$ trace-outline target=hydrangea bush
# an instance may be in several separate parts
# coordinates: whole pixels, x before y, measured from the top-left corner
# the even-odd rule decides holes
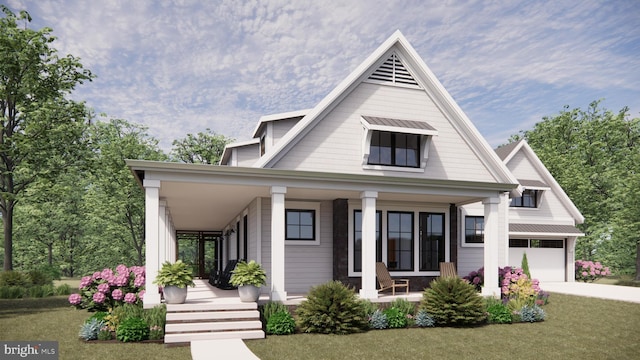
[[[128,267],[121,264],[116,267],[115,271],[109,268],[105,268],[100,272],[96,272],[90,276],[86,276],[82,278],[79,286],[80,294],[76,293],[70,295],[68,301],[77,308],[92,311],[104,311],[115,306],[127,303],[140,305],[144,297],[145,275],[145,268],[141,266],[136,266]]]
[[[600,262],[585,261],[581,260],[575,260],[575,279],[580,281],[587,282],[592,282],[597,279],[610,275],[612,273],[608,267],[604,267]]]
[[[536,297],[540,291],[539,282],[537,279],[530,279],[521,268],[507,266],[503,268],[499,268],[499,284],[501,288],[501,296],[506,299],[518,297]],[[484,284],[484,268],[480,268],[479,270],[471,272],[463,278],[475,287],[479,292]]]

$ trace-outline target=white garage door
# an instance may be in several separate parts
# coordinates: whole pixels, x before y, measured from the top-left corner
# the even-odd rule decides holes
[[[565,281],[565,240],[552,240],[546,239],[542,240],[532,239],[510,239],[510,250],[509,257],[511,265],[520,267],[523,255],[526,251],[531,276],[542,282],[557,281]]]

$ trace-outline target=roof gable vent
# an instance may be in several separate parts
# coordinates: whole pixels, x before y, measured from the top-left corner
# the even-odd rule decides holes
[[[418,87],[419,86],[417,82],[399,58],[396,53],[392,53],[390,57],[374,72],[369,76],[368,80],[372,80],[379,82],[398,84]]]

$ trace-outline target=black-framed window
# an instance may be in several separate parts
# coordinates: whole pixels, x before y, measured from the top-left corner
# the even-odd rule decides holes
[[[509,239],[509,247],[514,248],[528,248],[529,245],[528,240],[529,239]]]
[[[264,135],[260,137],[260,144],[259,142],[260,150],[260,156],[262,156],[265,154],[266,150],[266,136]]]
[[[413,271],[414,247],[414,212],[387,212],[387,266],[390,271]]]
[[[465,243],[472,244],[480,244],[484,243],[484,216],[465,216]]]
[[[368,164],[373,165],[380,165],[404,167],[419,167],[420,163],[420,135],[414,134],[398,133],[373,130],[372,134]]]
[[[248,260],[248,215],[244,215],[243,220],[243,258],[244,260]]]
[[[353,254],[354,272],[358,272],[362,271],[362,210],[354,210],[354,235],[353,237],[354,241]],[[382,213],[381,211],[376,211],[376,261],[378,262],[382,261],[381,231]]]
[[[419,223],[420,235],[420,267],[419,271],[439,271],[439,263],[445,261],[445,215],[442,213],[420,213]]]
[[[537,208],[538,204],[538,200],[539,190],[525,189],[523,192],[521,197],[513,198],[510,205],[512,207],[533,208]]]
[[[299,209],[286,209],[285,214],[285,240],[302,240],[315,241],[315,220],[316,212],[315,210]]]

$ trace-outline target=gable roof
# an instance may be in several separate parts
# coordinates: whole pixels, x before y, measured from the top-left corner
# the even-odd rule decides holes
[[[531,162],[535,169],[541,174],[544,179],[541,184],[551,188],[574,218],[577,224],[580,224],[584,222],[584,217],[580,212],[575,205],[538,157],[533,150],[524,139],[518,141],[496,149],[496,153],[501,150],[500,156],[503,160],[505,165],[520,151],[524,152],[526,156]],[[521,183],[521,185],[526,185]]]
[[[513,150],[520,145],[521,142],[525,140],[522,139],[505,145],[503,145],[494,150],[495,152],[501,160],[505,161],[506,157],[513,153]]]
[[[253,167],[271,167],[280,159],[312,129],[323,116],[329,112],[359,84],[367,79],[395,54],[392,58],[400,57],[404,67],[410,67],[414,72],[410,73],[411,77],[429,96],[440,110],[450,121],[454,127],[498,183],[517,184],[518,182],[446,90],[399,30],[390,37],[309,112],[271,149],[266,153],[255,163]],[[520,193],[519,187],[515,192]]]

